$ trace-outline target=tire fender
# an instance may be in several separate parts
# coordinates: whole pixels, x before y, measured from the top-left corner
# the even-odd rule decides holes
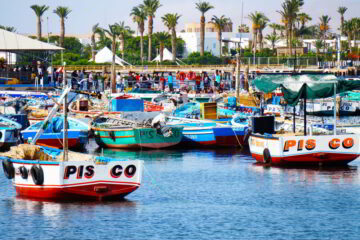
[[[263,159],[264,163],[268,164],[271,163],[271,157],[270,152],[268,148],[265,148],[263,152]]]
[[[12,162],[10,160],[6,159],[7,160],[2,161],[2,164],[5,176],[9,179],[13,179],[15,175],[15,169]]]
[[[44,181],[44,175],[43,170],[40,165],[39,167],[35,165],[34,164],[31,168],[30,172],[34,183],[37,185],[42,185]]]

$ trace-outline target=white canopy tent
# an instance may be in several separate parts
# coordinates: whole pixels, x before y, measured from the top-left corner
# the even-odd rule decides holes
[[[112,62],[112,58],[113,56],[112,52],[109,48],[105,47],[103,49],[98,52],[95,56],[95,62],[98,63],[110,63]],[[125,61],[121,58],[117,56],[115,56],[115,63],[122,66],[127,65],[132,65]],[[88,60],[91,61],[92,61],[92,59]]]
[[[163,55],[163,61],[168,60],[168,61],[172,61],[173,57],[172,53],[166,48],[164,48]],[[160,62],[160,53],[156,58],[151,61],[153,62]],[[183,63],[180,59],[176,58],[176,62],[179,66],[182,62]]]
[[[11,52],[15,53],[25,51],[59,51],[64,49],[60,47],[59,47],[40,41],[12,32],[7,31],[2,29],[0,29],[0,52]]]

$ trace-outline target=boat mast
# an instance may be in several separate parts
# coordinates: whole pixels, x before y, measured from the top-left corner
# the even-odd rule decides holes
[[[334,84],[334,108],[333,112],[334,116],[334,135],[336,135],[336,118],[337,108],[336,104],[337,106],[336,95],[336,81]]]
[[[240,77],[241,73],[241,49],[242,33],[240,33],[239,51],[238,55],[237,53],[236,56],[236,81],[235,85],[236,91],[236,96],[237,102],[240,102],[240,98],[239,100],[240,95],[240,91],[241,85],[240,81],[241,81]],[[243,19],[243,1],[242,4],[242,8],[241,21],[241,25],[242,27]],[[245,87],[243,86],[242,86],[243,88]]]
[[[68,161],[68,128],[67,113],[68,97],[68,93],[66,93],[66,94],[63,101],[64,101],[63,112],[64,110],[64,124],[63,141],[63,148],[64,152],[63,157],[63,161]],[[63,85],[65,90],[66,77],[65,68],[65,61],[64,64],[64,80],[63,78],[64,83]],[[68,87],[69,89],[69,86]]]
[[[306,122],[307,124],[306,117],[306,108],[307,102],[306,104],[307,100],[307,84],[304,84],[305,89],[304,94],[304,136],[308,135],[307,134],[307,130],[306,132],[307,128],[306,130],[307,127]]]

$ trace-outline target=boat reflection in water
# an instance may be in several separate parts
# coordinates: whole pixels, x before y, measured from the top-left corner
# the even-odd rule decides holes
[[[113,149],[97,148],[88,152],[97,155],[103,155],[104,157],[133,160],[140,159],[144,161],[166,161],[170,160],[175,161],[183,161],[184,156],[188,157],[201,155],[201,158],[205,156],[211,159],[212,158],[216,161],[229,161],[236,160],[240,156],[245,157],[242,151],[238,149],[202,149],[198,149],[195,151],[191,149],[182,149],[176,148],[172,149],[150,150],[144,150],[140,151],[124,149]],[[246,159],[253,161],[250,156]]]
[[[258,173],[265,178],[267,176],[273,179],[282,179],[278,181],[283,181],[283,178],[287,178],[288,182],[292,183],[292,182],[308,184],[322,183],[326,182],[336,184],[340,184],[344,183],[349,184],[359,184],[360,180],[357,166],[348,166],[326,167],[302,167],[304,168],[288,167],[270,166],[267,164],[255,163],[250,166],[251,170]]]
[[[64,215],[70,215],[74,212],[90,212],[95,211],[99,205],[99,203],[95,201],[83,201],[71,199],[67,201],[53,201],[49,200],[39,201],[34,199],[18,196],[14,198],[7,200],[13,214],[22,214],[26,213],[26,215],[40,215],[54,221],[64,218]],[[137,205],[136,201],[130,201],[125,199],[117,200],[103,200],[101,204],[102,208],[102,211],[106,211],[110,213],[115,211],[118,213],[130,211],[134,211]],[[55,226],[60,223],[56,222]]]

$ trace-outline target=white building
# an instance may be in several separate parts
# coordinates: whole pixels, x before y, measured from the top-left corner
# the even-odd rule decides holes
[[[251,39],[251,33],[243,33],[223,32],[222,35],[222,40],[225,42],[222,42],[222,46],[228,45],[228,49],[233,49],[237,48],[239,44],[241,39],[241,48],[247,48]],[[190,54],[194,52],[200,52],[200,32],[179,32],[176,36],[182,38],[185,42],[185,48],[183,56],[185,58]],[[206,32],[205,35],[204,46],[204,50],[211,53],[216,56],[219,56],[219,42],[217,39],[217,32]]]
[[[0,52],[0,59],[4,59],[6,63],[12,65],[12,64],[16,64],[16,54],[14,53],[4,52]]]

